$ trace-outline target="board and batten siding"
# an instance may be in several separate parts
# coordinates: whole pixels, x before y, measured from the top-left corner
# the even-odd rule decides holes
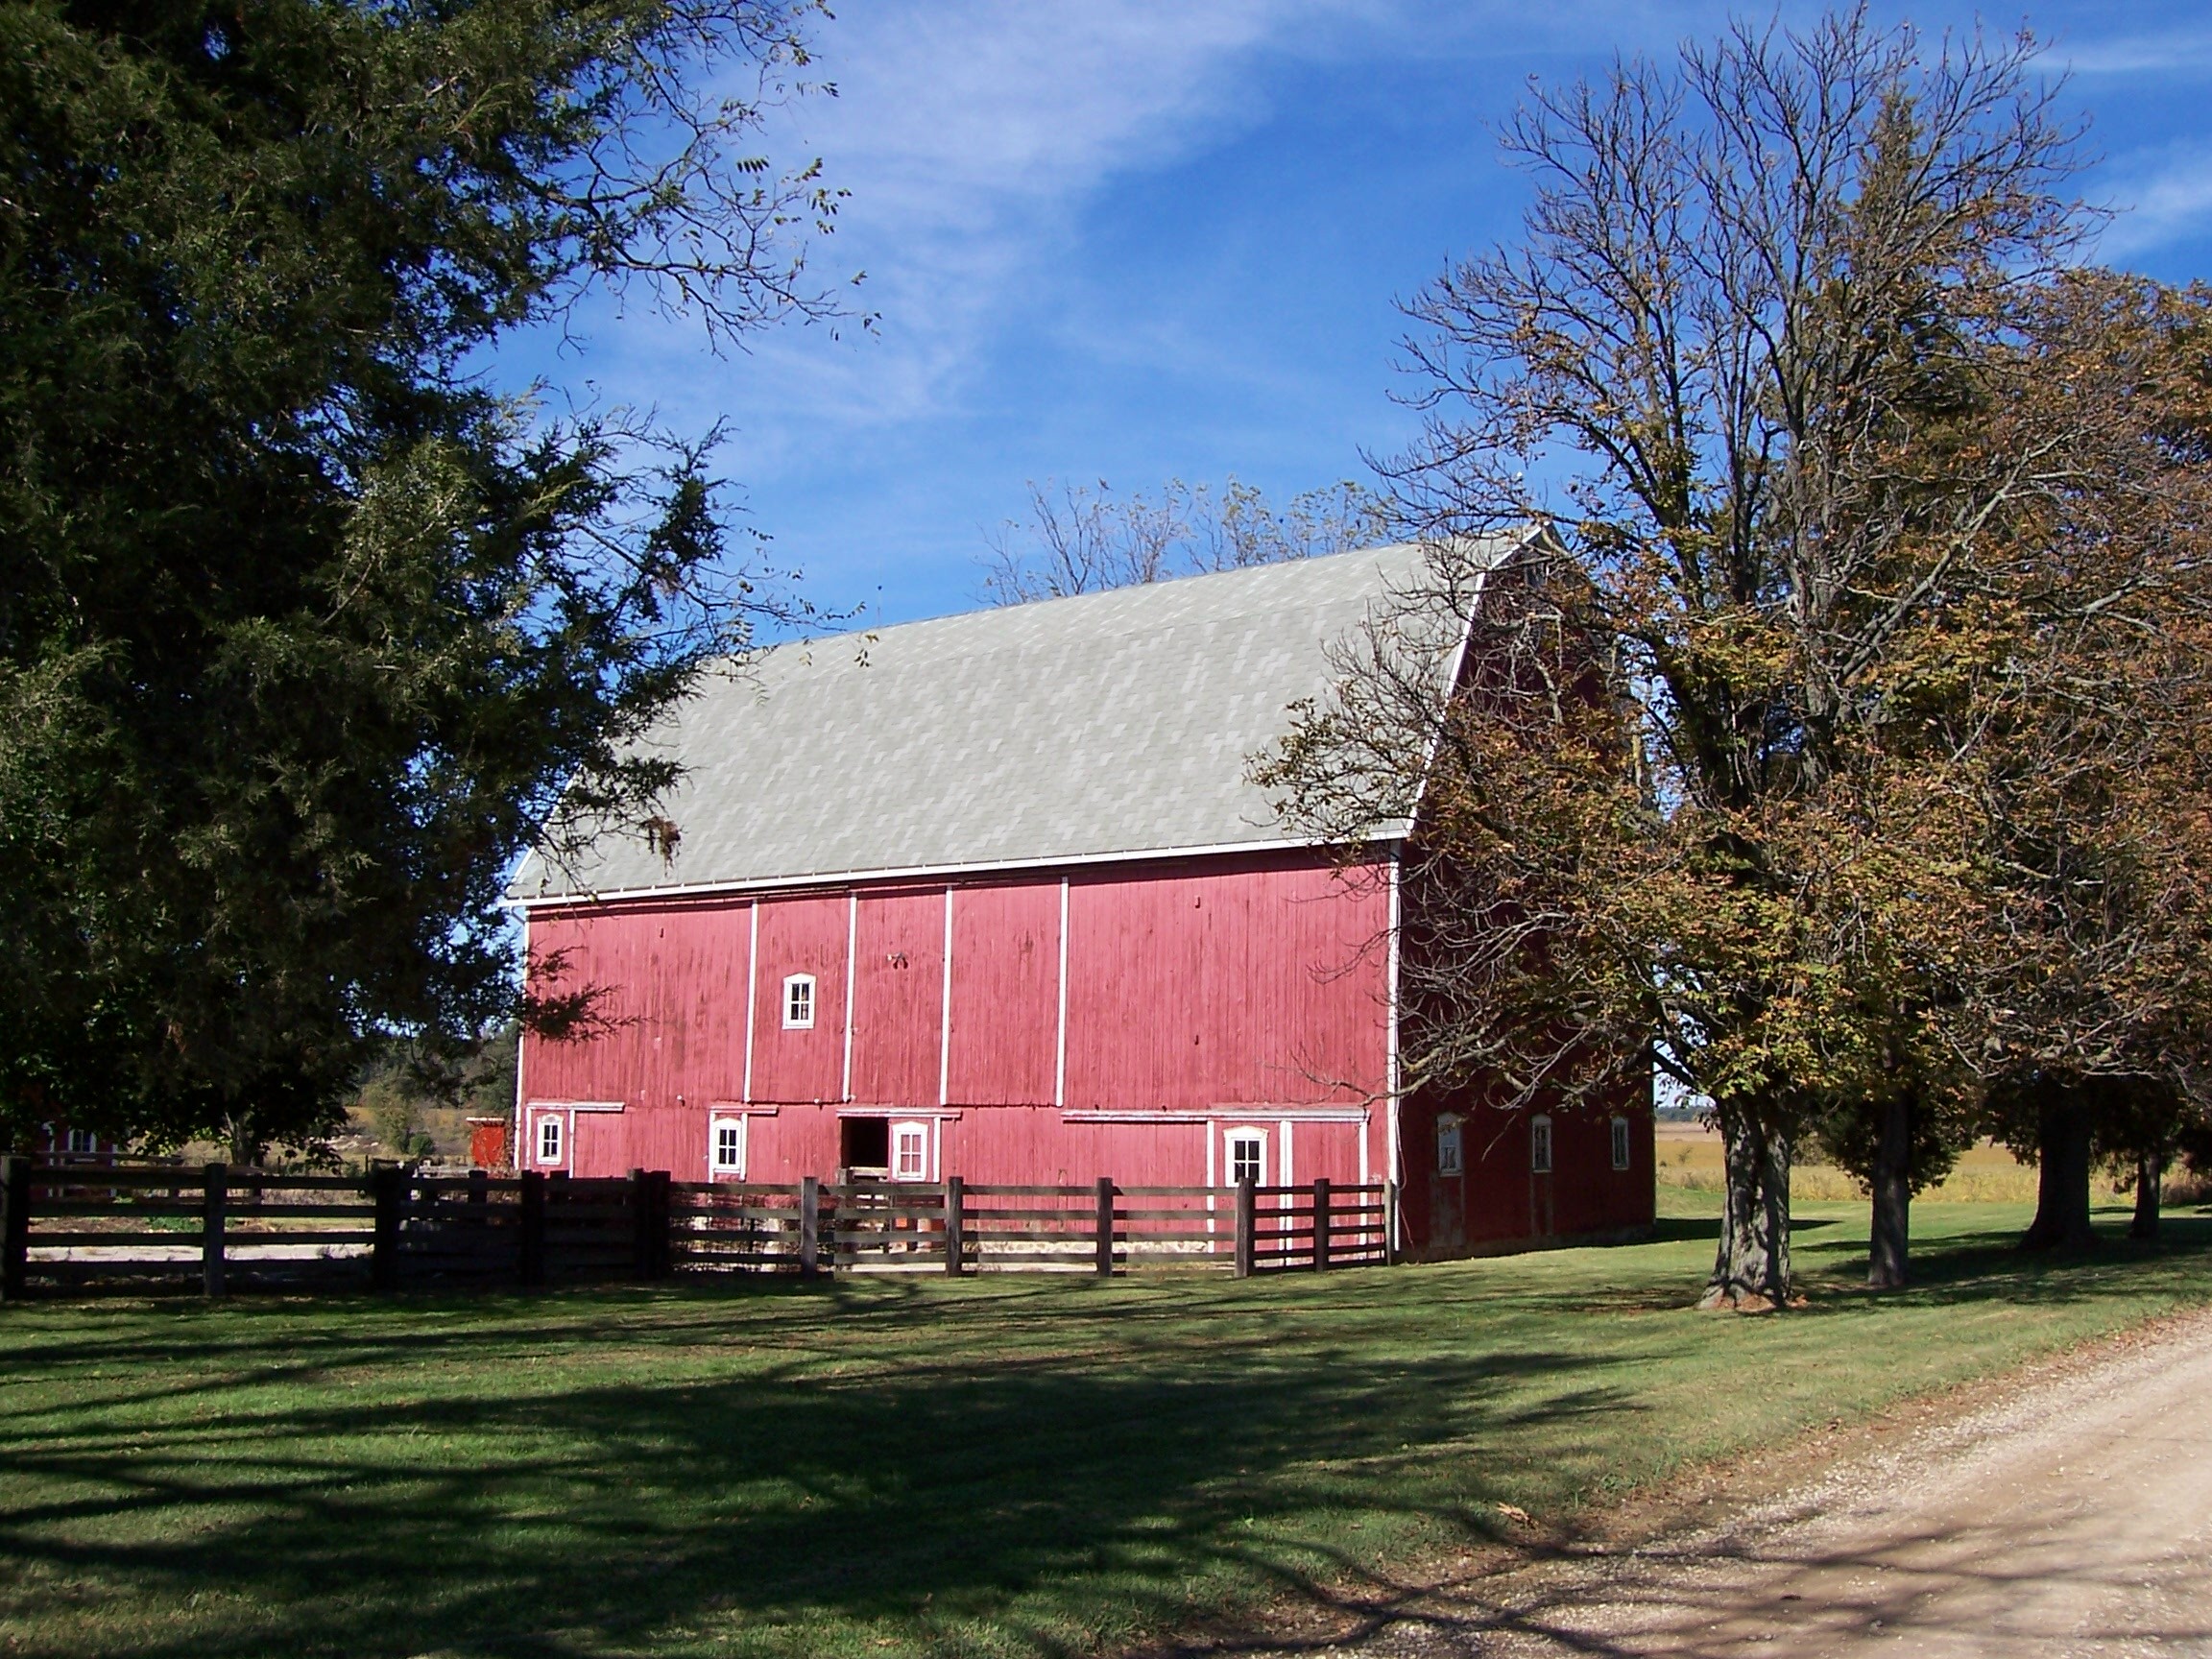
[[[620,1108],[574,1113],[569,1166],[577,1174],[617,1172],[639,1163],[692,1178],[705,1167],[712,1116],[748,1114],[748,1177],[782,1180],[836,1168],[840,1114],[913,1115],[932,1123],[933,1179],[956,1172],[974,1180],[1190,1183],[1222,1176],[1220,1136],[1238,1123],[1267,1121],[1271,1176],[1281,1179],[1282,1112],[1326,1109],[1340,1118],[1293,1123],[1296,1179],[1379,1175],[1389,1020],[1382,941],[1388,922],[1385,882],[1306,854],[1217,857],[931,885],[538,908],[530,919],[533,962],[561,964],[561,987],[601,986],[604,1022],[569,1042],[525,1037],[528,1098]],[[815,978],[813,1027],[784,1028],[784,982],[797,973]],[[1373,1106],[1376,1123],[1345,1119]]]
[[[1320,863],[1245,860],[1138,881],[1089,872],[1070,882],[1066,1106],[1100,1108],[1138,1104],[1182,1111],[1242,1104],[1367,1101],[1383,1093],[1390,1015],[1383,984],[1387,885],[1373,875]]]
[[[847,974],[853,919],[850,896],[840,893],[758,901],[758,972],[754,990],[753,1047],[750,1096],[756,1102],[828,1102],[842,1099],[845,1088]],[[801,974],[814,979],[811,1026],[788,1029],[784,1023],[785,982]]]
[[[856,905],[852,1099],[891,1105],[934,1102],[939,1094],[945,955],[945,892],[942,886],[918,890],[862,893]]]
[[[982,1106],[1056,1104],[1056,1060],[1059,1044],[1061,881],[1055,880],[977,885],[951,889],[952,988],[943,1095],[946,1103]]]

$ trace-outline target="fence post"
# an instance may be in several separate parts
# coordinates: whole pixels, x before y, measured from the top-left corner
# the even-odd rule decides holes
[[[964,1210],[965,1194],[963,1178],[955,1175],[947,1178],[945,1234],[948,1274],[957,1276],[964,1271]]]
[[[628,1185],[633,1222],[633,1277],[640,1282],[655,1278],[649,1187],[649,1172],[640,1166],[629,1170]]]
[[[1113,1234],[1115,1187],[1111,1178],[1100,1176],[1095,1182],[1095,1221],[1094,1225],[1095,1271],[1099,1277],[1111,1277],[1113,1270]]]
[[[1392,1179],[1383,1185],[1382,1251],[1385,1265],[1396,1265],[1398,1261],[1398,1220],[1399,1191],[1397,1183]]]
[[[803,1278],[812,1278],[818,1270],[819,1241],[818,1214],[820,1183],[818,1177],[809,1175],[802,1178],[800,1186],[800,1273]]]
[[[1250,1277],[1254,1269],[1256,1220],[1256,1187],[1253,1179],[1247,1178],[1238,1182],[1236,1206],[1235,1262],[1234,1273],[1237,1278]]]
[[[652,1276],[657,1280],[670,1278],[673,1270],[671,1171],[658,1170],[649,1174],[650,1207],[653,1218],[652,1244]]]
[[[398,1278],[398,1246],[405,1195],[405,1173],[399,1166],[389,1166],[373,1168],[370,1183],[373,1209],[371,1280],[373,1287],[381,1291],[396,1288]]]
[[[204,1166],[202,1241],[204,1294],[208,1297],[220,1297],[226,1294],[226,1210],[229,1172],[224,1164],[212,1163]]]
[[[1330,1179],[1318,1176],[1313,1184],[1312,1224],[1313,1265],[1316,1271],[1325,1271],[1330,1267],[1332,1220],[1331,1216],[1332,1190]]]
[[[518,1281],[523,1286],[542,1286],[546,1274],[546,1178],[542,1171],[527,1170],[519,1174]]]
[[[32,1160],[18,1156],[0,1157],[0,1302],[19,1301],[24,1297],[31,1211]]]

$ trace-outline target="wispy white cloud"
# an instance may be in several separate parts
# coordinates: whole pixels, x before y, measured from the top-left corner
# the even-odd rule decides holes
[[[2212,28],[2193,28],[2075,41],[2060,39],[2051,49],[2050,60],[2054,66],[2086,77],[2119,77],[2201,73],[2212,69]]]
[[[2162,157],[2115,179],[2110,194],[2119,213],[2099,242],[2099,256],[2108,260],[2124,260],[2212,231],[2212,147],[2194,146],[2166,153]]]
[[[1324,52],[1349,33],[1386,22],[1404,0],[1121,0],[1053,6],[1012,0],[918,6],[857,0],[819,32],[817,71],[840,95],[804,99],[779,118],[771,138],[784,156],[822,156],[830,181],[850,191],[834,234],[812,252],[815,273],[828,279],[865,270],[854,302],[880,318],[874,335],[830,345],[818,329],[781,330],[754,341],[753,355],[718,369],[701,362],[697,330],[643,310],[596,322],[597,349],[616,397],[653,395],[670,414],[709,414],[720,395],[756,411],[775,410],[774,427],[741,434],[737,449],[750,470],[775,465],[775,451],[826,423],[845,432],[928,416],[964,396],[990,333],[1049,288],[1053,262],[1071,256],[1084,204],[1118,177],[1173,160],[1250,128],[1268,114],[1250,64],[1258,54]]]
[[[1082,205],[1114,178],[1173,159],[1265,116],[1244,65],[1271,44],[1362,9],[1361,0],[1201,0],[1166,11],[1147,0],[1087,0],[1080,6],[1039,6],[1024,0],[987,0],[973,5],[852,9],[824,36],[825,58],[843,96],[797,110],[794,136],[808,152],[820,152],[852,197],[825,262],[869,270],[863,301],[880,313],[879,339],[817,378],[812,397],[848,418],[906,418],[958,393],[974,344],[1070,247]]]

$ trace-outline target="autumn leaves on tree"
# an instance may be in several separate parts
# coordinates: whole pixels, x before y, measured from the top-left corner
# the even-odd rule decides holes
[[[1447,578],[1347,657],[1344,685],[1260,771],[1296,821],[1343,841],[1420,793],[1407,881],[1409,1087],[1486,1079],[1502,1105],[1594,1097],[1653,1068],[1709,1106],[1726,1144],[1726,1210],[1708,1301],[1741,1307],[1789,1303],[1789,1176],[1793,1150],[1814,1136],[1868,1180],[1877,1209],[1872,1282],[1903,1282],[1908,1201],[1984,1125],[2023,1145],[2063,1140],[2065,1203],[2036,1236],[2082,1233],[2092,1155],[2154,1156],[2204,1097],[2203,456],[2209,299],[2094,270],[2081,261],[2094,222],[2067,194],[2074,152],[2031,76],[2032,41],[1923,43],[1846,15],[1801,34],[1743,26],[1669,70],[1624,63],[1601,84],[1536,93],[1504,134],[1534,186],[1521,245],[1456,264],[1408,305],[1426,439],[1390,469],[1396,511]],[[1403,645],[1409,624],[1430,638],[1472,629],[1461,685],[1440,706]],[[1514,560],[1482,569],[1472,549],[1533,524]]]

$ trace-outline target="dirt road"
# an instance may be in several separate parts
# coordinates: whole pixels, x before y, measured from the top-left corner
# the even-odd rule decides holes
[[[1992,1405],[1834,1467],[1805,1486],[1713,1527],[1622,1552],[1553,1560],[1448,1587],[1406,1606],[1363,1641],[1325,1649],[1379,1659],[1386,1655],[1659,1655],[1923,1656],[2212,1654],[2212,1315],[2198,1315],[2080,1363],[2056,1365]]]

